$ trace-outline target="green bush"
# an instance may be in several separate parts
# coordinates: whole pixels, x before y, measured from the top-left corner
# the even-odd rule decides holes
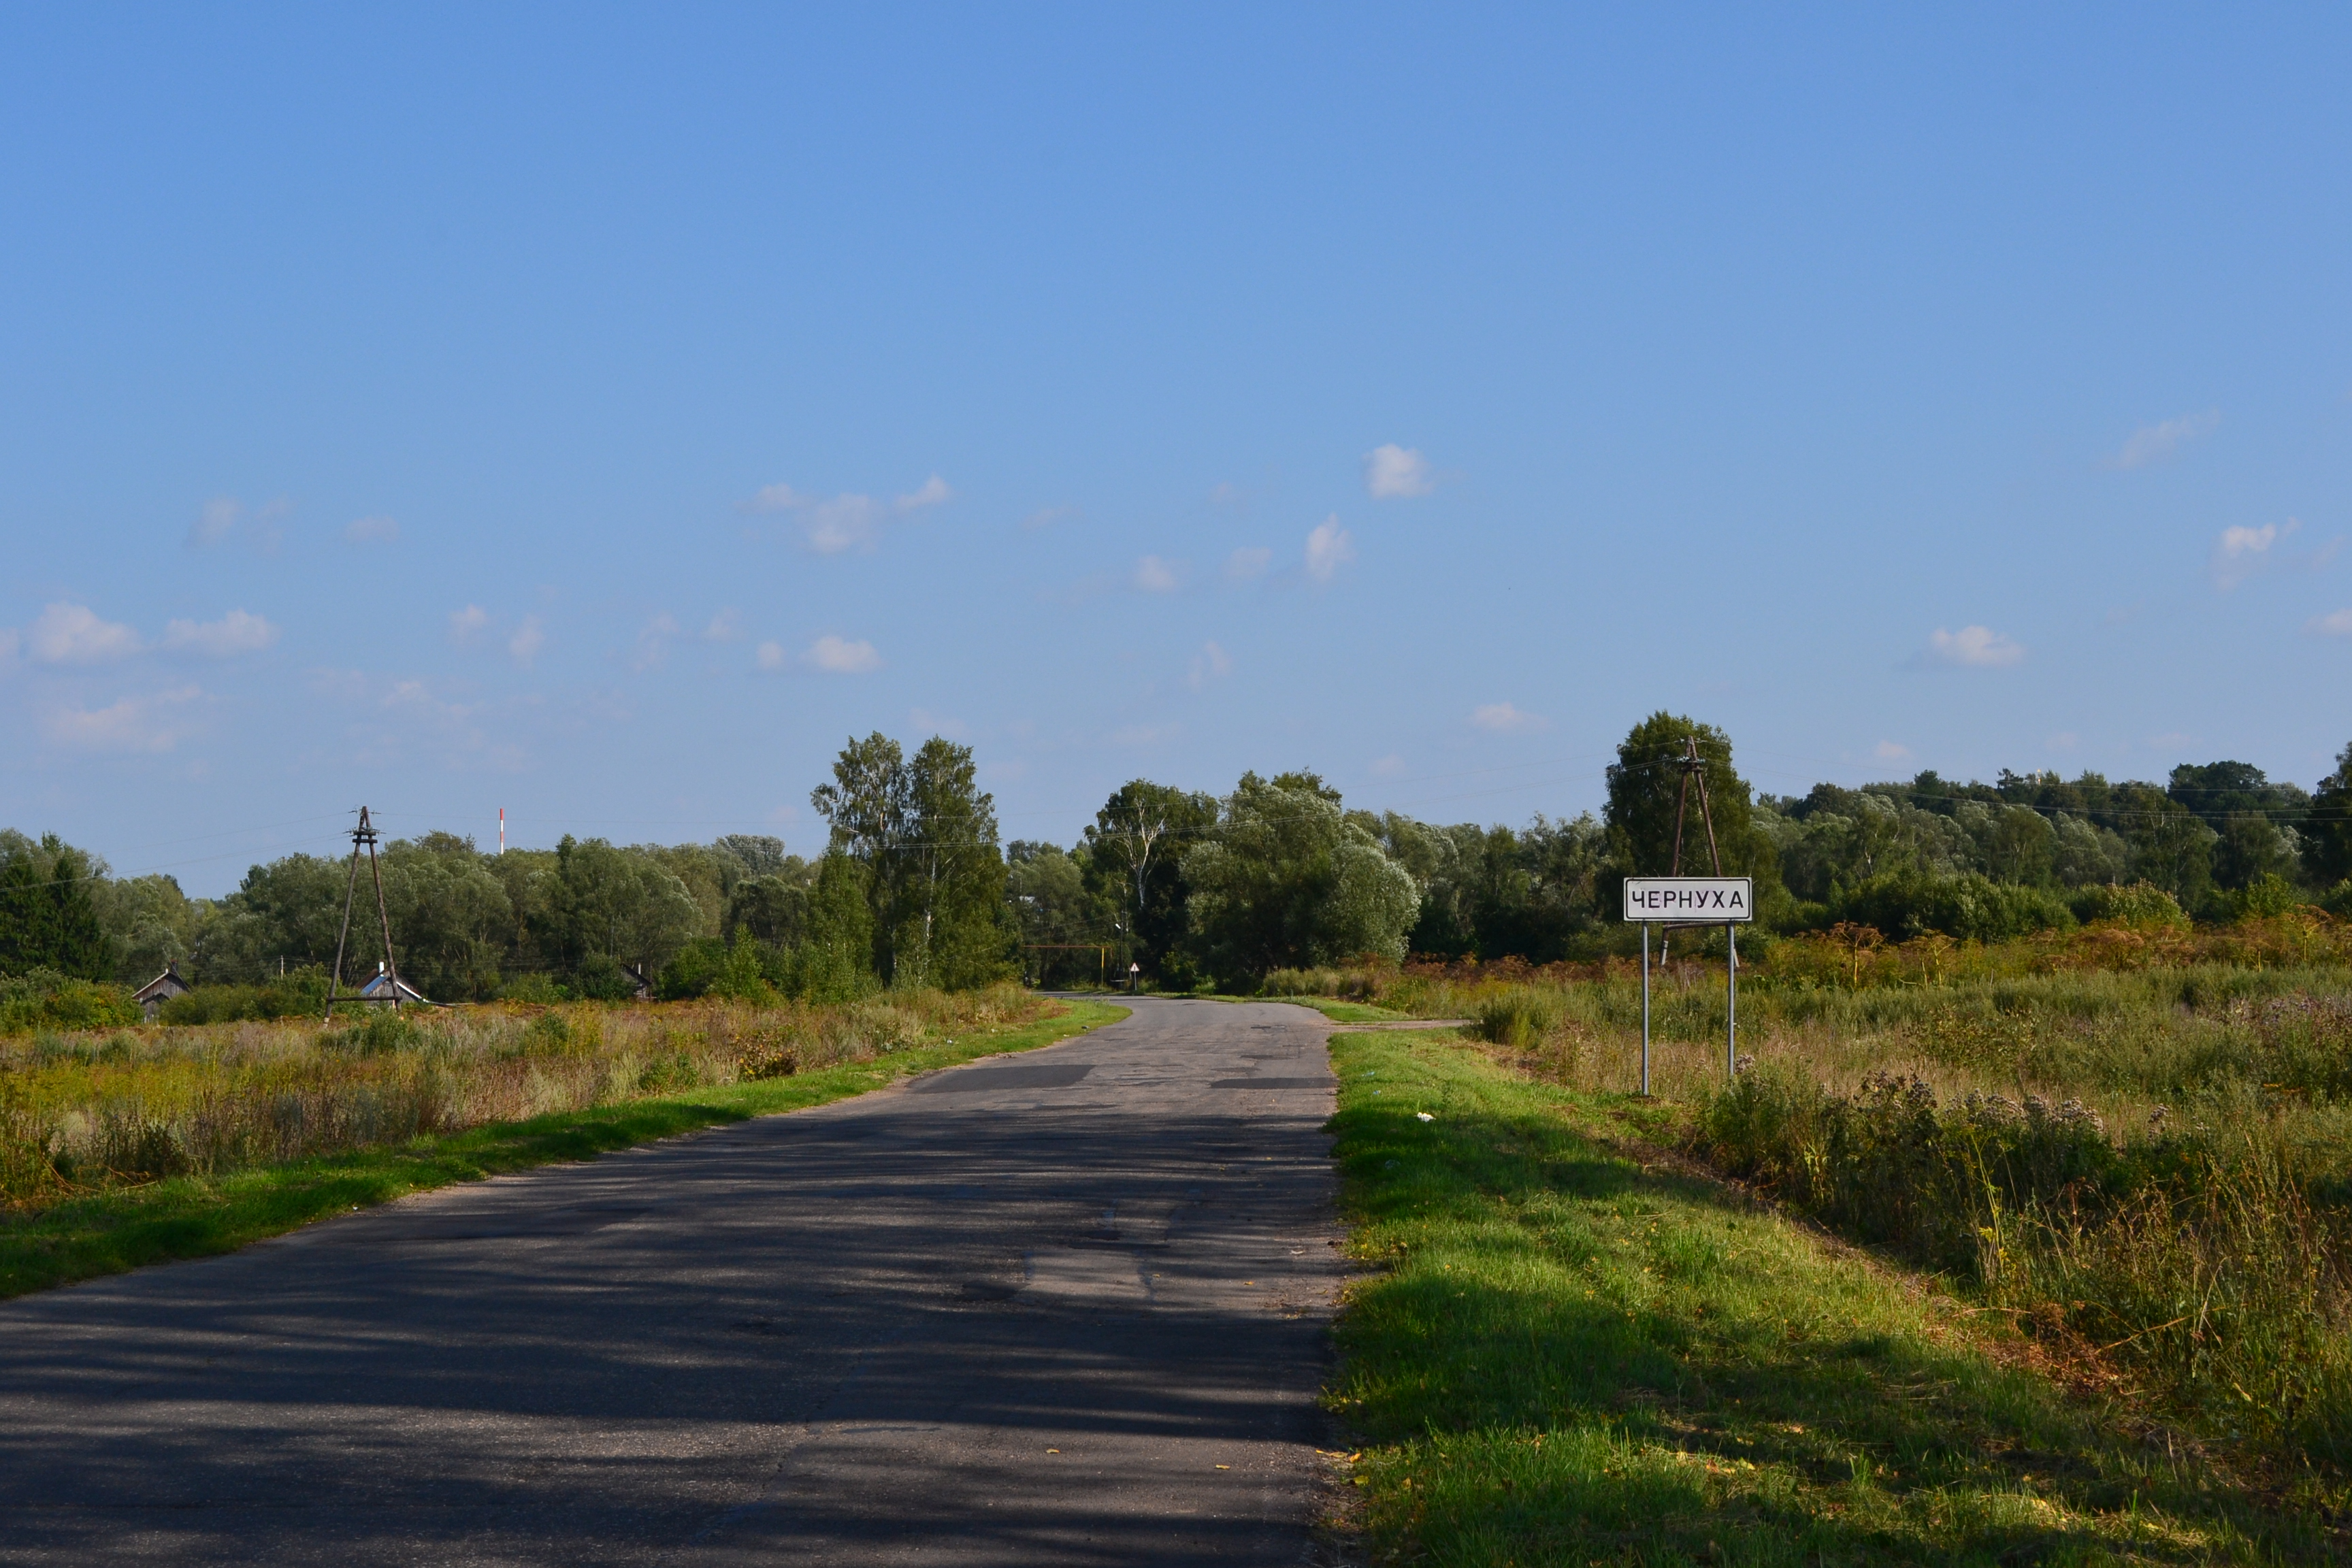
[[[718,938],[708,937],[690,940],[659,973],[656,980],[656,994],[663,1000],[685,1000],[701,997],[709,992],[725,969],[728,954],[725,943]]]
[[[1377,980],[1374,974],[1366,969],[1315,968],[1279,968],[1269,973],[1260,985],[1260,994],[1271,996],[1296,996],[1309,995],[1357,1000],[1370,996]]]
[[[2031,1094],[2020,1104],[2001,1095],[1971,1092],[1944,1106],[1925,1080],[1896,1073],[1873,1072],[1852,1095],[1833,1092],[1806,1076],[1769,1068],[1751,1070],[1703,1107],[1697,1133],[1710,1159],[1828,1222],[1911,1255],[1932,1267],[1987,1279],[1999,1273],[1994,1256],[2004,1215],[2082,1212],[2110,1205],[2135,1184],[2095,1113],[2071,1099],[2054,1107]]]
[[[2073,929],[2077,919],[2064,899],[2053,889],[1997,882],[1976,873],[1937,877],[1903,871],[1872,879],[1832,897],[1826,912],[1834,920],[1869,926],[1900,940],[1937,932],[1958,939],[1993,942],[2042,931]]]
[[[515,976],[501,986],[499,993],[499,999],[541,1005],[551,1005],[568,999],[564,991],[550,975],[540,973],[532,973]]]
[[[1562,1010],[1557,997],[1543,990],[1514,987],[1480,998],[1474,1010],[1475,1032],[1480,1038],[1516,1048],[1528,1048],[1549,1034],[1561,1021]]]
[[[42,1027],[90,1030],[138,1024],[142,1019],[141,1008],[122,986],[70,977],[51,970],[37,968],[17,975],[0,977],[0,1032],[18,1032]]]
[[[2069,901],[2075,918],[2082,922],[2112,921],[2129,926],[2186,928],[2190,922],[2188,914],[2171,894],[2145,881],[2119,886],[2104,885],[2084,888],[2072,894]]]
[[[592,954],[583,963],[565,988],[572,998],[613,1002],[628,1001],[635,996],[638,983],[617,961],[605,954]]]
[[[383,1055],[415,1046],[424,1039],[425,1032],[406,1014],[382,1005],[363,1021],[341,1031],[331,1030],[321,1033],[319,1043],[324,1047],[354,1056]]]

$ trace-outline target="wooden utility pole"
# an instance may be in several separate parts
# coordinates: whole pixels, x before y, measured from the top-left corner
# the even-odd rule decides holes
[[[400,984],[394,954],[376,848],[379,834],[372,824],[368,807],[359,807],[357,826],[351,831],[353,845],[347,880],[346,903],[339,936],[338,948],[326,1003],[325,1016],[330,1023],[340,987],[355,895],[357,868],[362,847],[366,849],[379,915],[385,973],[388,978],[392,1005],[396,1014],[401,1002]]]
[[[1691,783],[1696,781],[1713,876],[1722,876],[1718,847],[1712,825],[1710,805],[1702,761],[1694,736],[1685,737],[1685,753],[1674,761],[1682,776],[1678,791],[1677,813],[1669,876],[1680,876],[1684,830]],[[1662,931],[1659,958],[1662,966],[1666,963],[1671,938]]]

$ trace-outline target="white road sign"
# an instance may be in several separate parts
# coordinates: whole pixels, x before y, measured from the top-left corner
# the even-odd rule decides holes
[[[1752,879],[1748,878],[1651,877],[1627,879],[1623,885],[1623,921],[1633,921],[1717,923],[1750,921],[1753,917]]]

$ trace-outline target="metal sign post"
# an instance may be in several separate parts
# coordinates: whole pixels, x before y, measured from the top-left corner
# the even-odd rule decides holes
[[[1653,921],[1664,928],[1724,923],[1727,933],[1727,1077],[1736,1077],[1738,1061],[1736,1047],[1737,926],[1754,918],[1753,879],[1742,877],[1667,877],[1664,878],[1628,878],[1623,886],[1622,919],[1629,922],[1640,922],[1643,928],[1642,1094],[1650,1094],[1652,988],[1650,930]]]
[[[1650,923],[1644,921],[1642,924],[1643,956],[1641,1093],[1645,1099],[1651,1094],[1651,1012]]]

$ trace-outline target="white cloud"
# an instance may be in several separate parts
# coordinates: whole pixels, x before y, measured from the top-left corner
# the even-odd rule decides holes
[[[815,498],[800,493],[788,484],[779,483],[764,487],[739,507],[740,510],[751,513],[772,513],[793,510],[814,504]]]
[[[873,643],[865,640],[850,641],[830,633],[818,638],[804,654],[805,660],[815,668],[831,673],[847,674],[866,672],[878,668],[881,661]]]
[[[2269,522],[2257,527],[2232,525],[2221,531],[2207,567],[2219,589],[2228,591],[2272,564],[2271,552],[2273,546],[2300,529],[2299,520],[2290,518],[2284,528]]]
[[[953,491],[939,475],[933,474],[916,491],[898,497],[896,503],[897,510],[903,514],[944,503],[952,499]]]
[[[1424,496],[1432,492],[1433,486],[1426,458],[1419,450],[1404,448],[1393,444],[1381,445],[1366,455],[1363,461],[1367,494],[1375,499],[1394,499]]]
[[[223,496],[207,502],[187,532],[186,543],[189,548],[205,548],[219,542],[228,535],[243,514],[244,508],[236,499]]]
[[[400,529],[395,520],[388,516],[376,515],[360,518],[346,525],[342,534],[346,542],[355,545],[395,542],[400,537]]]
[[[786,659],[785,651],[780,643],[772,641],[762,641],[755,649],[755,661],[758,668],[763,670],[775,670],[782,668]]]
[[[1181,578],[1176,565],[1156,555],[1147,555],[1139,562],[1132,577],[1133,585],[1140,591],[1151,593],[1173,592],[1181,586]]]
[[[936,473],[914,491],[899,496],[889,509],[867,494],[845,493],[824,500],[781,483],[766,486],[738,509],[748,513],[768,514],[790,511],[804,513],[803,532],[807,545],[820,554],[835,554],[856,548],[871,549],[890,512],[903,516],[947,502],[955,493]]]
[[[20,634],[14,628],[0,628],[0,669],[5,669],[14,664],[21,645]]]
[[[1222,570],[1224,577],[1231,582],[1244,582],[1263,574],[1270,565],[1273,551],[1265,547],[1242,547],[1234,550],[1227,558]]]
[[[136,633],[127,625],[104,621],[86,606],[60,602],[48,605],[30,626],[26,638],[33,658],[44,663],[91,664],[114,660],[137,653],[142,646]]]
[[[1895,742],[1882,740],[1874,746],[1874,754],[1879,761],[1898,762],[1910,759],[1914,754],[1910,748]]]
[[[1327,583],[1332,580],[1341,565],[1354,559],[1356,553],[1350,534],[1339,525],[1335,512],[1310,531],[1307,542],[1306,563],[1307,572],[1316,581]]]
[[[168,649],[187,651],[215,658],[267,649],[278,640],[280,629],[262,617],[239,609],[233,609],[219,621],[205,624],[179,618],[167,623],[162,646]]]
[[[2221,417],[2217,408],[2201,414],[2185,415],[2136,430],[2108,461],[2109,468],[2125,470],[2135,469],[2170,458],[2181,446],[2208,435],[2218,426]]]
[[[2352,637],[2352,606],[2325,616],[2314,616],[2306,625],[2306,629],[2315,634],[2333,637]]]
[[[1021,526],[1027,531],[1042,530],[1066,519],[1079,516],[1079,508],[1063,506],[1041,509],[1031,513],[1023,520]]]
[[[811,548],[823,554],[839,553],[854,547],[871,549],[882,518],[882,508],[870,498],[863,495],[845,494],[812,506],[804,534]]]
[[[282,498],[249,512],[236,498],[223,496],[207,502],[191,525],[184,542],[189,549],[205,549],[220,543],[241,527],[247,544],[264,553],[274,552],[282,542],[282,531],[278,524],[294,510],[290,501]]]
[[[2004,668],[2021,663],[2026,651],[2020,644],[1980,625],[1971,625],[1956,633],[1938,627],[1929,637],[1929,653],[1938,661],[1972,668]]]
[[[732,607],[722,607],[712,618],[702,634],[706,640],[715,642],[732,642],[741,636],[740,612]]]
[[[541,616],[528,615],[509,640],[508,647],[510,656],[526,666],[531,664],[545,644],[545,633]]]
[[[462,646],[487,628],[489,619],[488,613],[479,605],[469,604],[461,609],[450,613],[448,619],[448,637],[452,642]]]
[[[1376,760],[1371,763],[1370,771],[1377,776],[1392,777],[1404,773],[1407,764],[1401,755],[1391,753]]]
[[[631,660],[631,667],[639,671],[661,666],[667,658],[668,642],[679,636],[681,628],[674,617],[665,612],[655,616],[638,633]]]
[[[1232,658],[1217,642],[1212,640],[1204,643],[1199,652],[1193,656],[1188,675],[1188,684],[1195,690],[1203,689],[1210,680],[1229,675],[1234,668]]]
[[[1248,500],[1248,493],[1232,482],[1222,481],[1213,487],[1208,495],[1209,503],[1213,506],[1223,507],[1233,507],[1240,505]]]
[[[192,685],[144,697],[129,697],[99,710],[62,709],[44,716],[43,730],[53,742],[79,750],[158,752],[168,751],[194,728],[186,716],[178,712],[203,696],[201,689]]]
[[[948,739],[961,741],[969,739],[971,733],[970,725],[950,716],[940,715],[920,706],[909,710],[908,721],[910,726]]]
[[[1517,732],[1547,728],[1548,721],[1538,716],[1518,710],[1511,703],[1506,701],[1484,705],[1475,710],[1471,716],[1471,722],[1481,728],[1498,732]]]

